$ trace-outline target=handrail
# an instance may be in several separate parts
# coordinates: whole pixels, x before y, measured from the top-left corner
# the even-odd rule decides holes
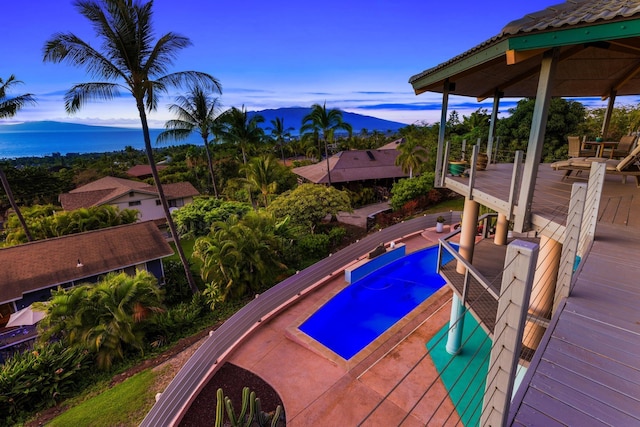
[[[440,274],[441,270],[442,256],[442,250],[444,249],[450,254],[460,263],[464,265],[466,271],[463,290],[463,295],[467,293],[468,288],[470,281],[468,275],[469,272],[478,282],[496,301],[499,299],[499,295],[492,288],[490,282],[486,280],[484,276],[467,260],[462,257],[458,252],[448,241],[452,237],[459,233],[462,230],[458,229],[439,239],[439,247],[437,268],[437,272]],[[490,217],[496,217],[497,213],[488,213],[479,217],[477,221],[484,220]]]

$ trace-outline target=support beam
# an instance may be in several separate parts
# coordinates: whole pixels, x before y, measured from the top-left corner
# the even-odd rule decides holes
[[[447,342],[445,348],[447,352],[452,355],[457,355],[461,349],[463,325],[464,322],[465,308],[462,302],[456,293],[453,294]]]
[[[439,128],[438,143],[435,176],[438,177],[442,177],[442,181],[434,183],[436,187],[444,187],[443,161],[444,163],[443,154],[444,145],[448,107],[448,102],[450,86],[449,80],[445,79],[444,83],[442,103],[441,111],[440,130]]]
[[[605,112],[603,123],[601,130],[602,137],[606,139],[607,134],[610,123],[616,97],[617,93],[617,90],[612,90],[609,95],[609,97],[606,111]]]
[[[527,311],[533,278],[533,272],[538,256],[538,244],[516,240],[509,245],[507,249],[494,335],[494,341],[492,345],[480,422],[480,426],[506,426],[510,403],[515,381],[521,346],[522,334]]]
[[[477,231],[477,227],[479,210],[479,203],[474,201],[467,197],[465,200],[461,226],[459,249],[459,253],[464,259],[470,263],[472,262],[475,245],[475,239]],[[466,274],[466,267],[463,263],[458,263],[456,269],[459,274]]]
[[[505,214],[499,213],[497,219],[496,228],[494,238],[494,244],[499,245],[507,245],[508,229],[509,222]]]
[[[488,160],[487,164],[489,165],[492,164],[493,142],[495,132],[495,128],[497,123],[499,109],[500,99],[503,95],[503,93],[496,89],[494,94],[492,110],[491,114],[489,132],[488,137],[487,152]]]
[[[550,319],[551,317],[555,295],[555,287],[559,269],[562,247],[560,243],[543,235],[540,238],[540,246],[530,299],[529,314],[535,318]],[[545,327],[533,321],[528,321],[525,326],[522,342],[528,349],[536,350],[546,330]]]
[[[550,93],[558,61],[558,48],[546,52],[541,63],[540,75],[536,97],[529,140],[519,196],[517,202],[514,230],[520,232],[530,231],[531,225],[531,204],[535,187],[538,169],[541,159],[550,100]]]

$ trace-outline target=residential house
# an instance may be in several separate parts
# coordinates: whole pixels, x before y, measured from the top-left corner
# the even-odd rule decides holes
[[[163,209],[155,186],[143,182],[112,177],[105,177],[98,180],[77,188],[68,193],[64,193],[59,196],[59,200],[64,210],[72,210],[80,208],[107,204],[115,206],[121,210],[126,209],[135,209],[139,211],[139,220],[149,220],[164,219]],[[190,182],[179,182],[181,183],[166,184],[162,186],[169,204],[170,208],[179,208],[191,202],[199,193]]]
[[[50,296],[51,290],[60,286],[67,288],[84,283],[96,283],[102,275],[115,271],[123,271],[133,275],[138,270],[145,270],[151,272],[162,284],[164,275],[161,259],[174,253],[153,221],[140,222],[54,238],[46,239],[0,249],[0,314],[0,325],[6,323],[7,315],[28,306],[35,301],[46,301]]]
[[[139,164],[141,165],[136,165],[128,169],[126,173],[130,176],[134,177],[140,180],[143,180],[152,177],[151,167],[147,164]],[[156,164],[157,171],[159,172],[167,168],[169,166],[160,164]]]
[[[387,148],[383,149],[369,150],[356,150],[342,151],[330,157],[328,163],[324,160],[312,165],[294,168],[292,171],[308,182],[319,184],[339,184],[346,186],[351,183],[364,183],[390,186],[395,180],[409,176],[403,172],[401,167],[394,164],[399,153],[397,149],[391,149]]]

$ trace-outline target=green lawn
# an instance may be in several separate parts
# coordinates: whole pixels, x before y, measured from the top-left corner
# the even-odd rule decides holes
[[[138,426],[153,404],[154,396],[149,396],[149,389],[152,385],[157,374],[150,369],[137,374],[114,387],[76,406],[57,417],[46,425],[63,427],[70,426],[90,426],[94,427],[127,426]]]

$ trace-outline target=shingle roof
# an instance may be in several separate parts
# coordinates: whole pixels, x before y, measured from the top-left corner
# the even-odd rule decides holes
[[[154,195],[157,195],[156,187],[143,182],[111,177],[105,177],[98,180],[72,190],[68,193],[64,193],[59,196],[59,200],[62,206],[66,210],[72,210],[80,208],[105,204],[116,198],[133,191]],[[192,197],[200,194],[190,182],[181,182],[172,184],[164,184],[165,195],[169,198],[173,198]]]
[[[150,165],[146,164],[141,165],[136,165],[127,170],[127,174],[131,176],[138,177],[152,176]],[[156,164],[157,171],[160,171],[167,168],[169,166]]]
[[[167,243],[155,224],[151,221],[137,223],[38,241],[16,246],[0,249],[0,303],[21,298],[24,293],[90,277],[118,269],[171,255],[173,251]],[[78,260],[82,263],[83,267],[77,267]]]
[[[594,23],[598,21],[604,21],[619,20],[632,17],[640,12],[640,2],[636,0],[570,0],[563,3],[557,4],[540,11],[528,14],[507,24],[498,36],[511,35],[536,31],[542,31],[560,28],[566,26],[574,26]]]
[[[640,14],[640,2],[636,0],[570,0],[563,3],[557,4],[537,12],[530,13],[505,25],[500,33],[476,46],[436,66],[410,77],[409,83],[413,84],[422,78],[435,73],[479,52],[484,51],[511,37],[532,33],[540,33],[554,31],[559,29],[593,25],[601,23],[623,21],[631,19],[637,19]]]
[[[395,165],[395,161],[398,155],[398,151],[387,149],[379,150],[357,150],[343,151],[329,158],[329,163],[331,171],[331,183],[362,181],[376,179],[407,177],[408,175],[404,173],[400,167]],[[314,183],[328,183],[327,168],[325,160],[312,165],[295,168],[292,171],[296,174]]]

